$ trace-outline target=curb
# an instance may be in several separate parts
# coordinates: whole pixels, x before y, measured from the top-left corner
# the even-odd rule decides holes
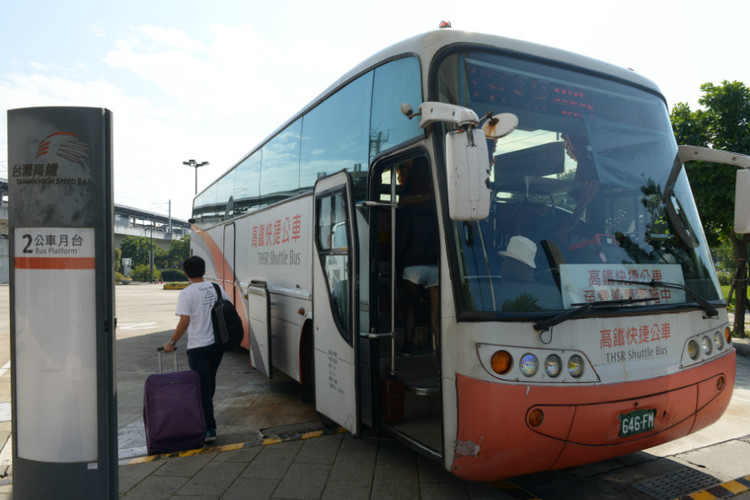
[[[678,500],[703,500],[724,499],[731,498],[737,495],[750,491],[750,475],[736,479],[687,495],[681,496]]]
[[[349,432],[340,426],[335,428],[325,428],[292,434],[288,433],[282,437],[264,437],[254,441],[211,447],[206,447],[197,449],[161,454],[138,457],[121,461],[119,466],[125,466],[145,463],[172,458],[186,457],[203,454],[233,451],[251,447],[268,445],[301,440],[316,438],[328,435],[339,434]]]
[[[746,339],[732,338],[732,344],[736,351],[737,355],[750,358],[750,339]]]

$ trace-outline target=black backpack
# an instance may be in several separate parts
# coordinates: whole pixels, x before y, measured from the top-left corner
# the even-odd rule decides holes
[[[230,350],[238,348],[244,336],[244,331],[242,322],[232,302],[223,298],[220,287],[216,283],[212,283],[217,294],[217,302],[212,306],[211,315],[212,324],[216,344],[220,346],[225,350]]]

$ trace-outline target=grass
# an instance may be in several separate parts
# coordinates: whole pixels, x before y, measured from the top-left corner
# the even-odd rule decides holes
[[[731,285],[721,285],[722,293],[725,300],[727,300],[729,294],[730,286]],[[730,305],[731,308],[734,309],[735,303],[736,293],[732,296],[732,301]]]

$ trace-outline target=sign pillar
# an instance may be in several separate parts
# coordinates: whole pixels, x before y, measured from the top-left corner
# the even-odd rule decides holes
[[[8,110],[8,188],[9,192],[10,284],[13,447],[13,496],[17,499],[55,498],[60,500],[87,498],[114,499],[118,498],[117,425],[114,346],[115,342],[113,245],[112,112],[102,108],[47,107]]]

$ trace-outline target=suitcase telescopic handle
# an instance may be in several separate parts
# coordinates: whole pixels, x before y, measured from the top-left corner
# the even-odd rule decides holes
[[[158,370],[160,374],[163,373],[162,360],[162,355],[164,351],[164,347],[162,346],[157,347],[158,357]],[[174,365],[174,371],[176,372],[178,371],[177,350],[176,346],[174,351],[172,351],[173,355]]]

